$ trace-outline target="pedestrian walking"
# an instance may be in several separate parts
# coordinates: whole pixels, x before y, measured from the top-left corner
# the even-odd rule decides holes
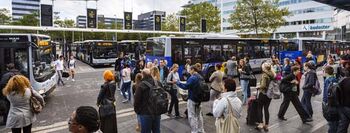
[[[233,77],[238,75],[237,69],[238,63],[237,65],[236,57],[234,56],[232,56],[230,60],[227,61],[227,68],[226,66],[227,70],[227,77],[229,78],[233,78],[231,79],[235,78]]]
[[[350,94],[350,88],[349,90],[350,82],[350,74],[349,76],[350,68],[350,60],[344,60],[343,63],[344,71],[347,71],[345,77],[339,81],[338,85],[339,85],[337,92],[339,92],[337,98],[337,102],[339,103],[338,107],[339,115],[339,124],[337,129],[337,133],[347,133],[350,122],[350,98],[348,94]]]
[[[145,69],[141,72],[143,78],[138,89],[137,87],[136,90],[134,100],[134,109],[136,113],[140,118],[141,128],[141,133],[151,133],[149,132],[156,133],[160,133],[160,118],[161,118],[160,114],[153,114],[155,113],[151,110],[155,110],[153,106],[149,106],[151,101],[149,100],[151,96],[149,95],[150,91],[150,89],[154,89],[155,88],[151,88],[145,83],[147,82],[148,84],[155,85],[155,83],[160,84],[162,84],[159,82],[154,80],[151,74],[149,69]]]
[[[248,56],[245,56],[244,58],[246,66],[248,69],[250,78],[250,80],[253,73],[252,67],[251,67],[250,63],[249,59],[250,60]],[[251,88],[250,90],[251,84],[251,82],[248,82],[247,93],[247,98],[250,98],[251,94]]]
[[[10,63],[6,65],[7,72],[1,76],[0,87],[1,92],[2,92],[9,80],[9,79],[15,75],[21,75],[21,73],[16,69],[14,64],[12,63]],[[2,111],[0,115],[4,116],[3,117],[3,123],[2,121],[1,125],[6,125],[7,117],[9,112],[10,106],[10,101],[1,93],[0,94],[0,107],[2,107],[1,110]]]
[[[64,86],[64,84],[63,80],[62,75],[64,68],[64,57],[61,55],[55,62],[56,71],[58,75],[58,81],[57,85],[61,84],[60,83]]]
[[[287,120],[284,116],[289,106],[289,103],[292,102],[292,103],[299,115],[303,123],[307,122],[311,122],[312,120],[308,114],[304,109],[298,97],[297,87],[299,83],[298,82],[296,79],[297,74],[300,73],[300,68],[296,66],[291,67],[292,73],[286,76],[281,80],[280,89],[284,96],[283,98],[283,102],[281,103],[280,108],[278,114],[278,118],[285,121]]]
[[[312,118],[313,114],[313,111],[311,102],[311,98],[314,94],[315,88],[316,83],[318,79],[316,73],[313,69],[310,69],[313,67],[311,63],[308,62],[304,64],[304,69],[305,73],[302,75],[305,77],[304,84],[302,87],[303,91],[304,91],[303,94],[301,101],[302,104],[304,108],[311,118]]]
[[[22,130],[23,132],[24,133],[31,133],[32,123],[36,121],[36,114],[32,112],[31,106],[30,103],[30,99],[32,96],[36,98],[40,103],[43,107],[45,103],[43,97],[37,92],[31,88],[31,85],[29,79],[24,76],[20,75],[16,75],[11,77],[3,91],[4,97],[5,95],[10,102],[10,104],[11,104],[6,124],[6,128],[11,128],[12,132],[13,133],[21,133]]]
[[[132,89],[134,97],[135,97],[136,90],[140,87],[140,82],[141,84],[142,78],[143,78],[141,73],[137,73],[139,74],[136,74],[135,78],[135,82],[132,87]],[[136,131],[139,132],[141,131],[140,117],[141,116],[137,115],[137,120]]]
[[[116,86],[118,89],[119,90],[121,89],[120,85],[121,81],[121,78],[119,78],[123,76],[121,76],[122,64],[121,65],[123,58],[123,52],[121,52],[117,58],[115,62],[114,71],[115,69],[115,80]]]
[[[239,62],[239,66],[238,68],[240,83],[243,94],[243,105],[246,105],[247,104],[248,92],[248,86],[250,78],[250,73],[251,73],[249,68],[247,66],[244,59],[241,59]]]
[[[327,106],[328,104],[328,92],[333,90],[329,90],[331,86],[332,85],[338,82],[337,81],[335,74],[334,76],[334,71],[333,67],[329,66],[326,66],[324,69],[324,78],[325,76],[324,85],[323,98],[323,102],[322,106]],[[329,133],[335,133],[337,132],[339,117],[336,118],[330,119],[325,118],[327,119],[329,127],[328,132]],[[337,110],[337,108],[335,107],[330,107],[334,109],[331,110]]]
[[[90,106],[81,106],[77,108],[71,115],[68,122],[69,127],[69,131],[73,133],[91,133],[96,132],[99,128],[99,122],[98,113],[95,108],[94,108]]]
[[[173,64],[171,71],[167,77],[167,84],[170,84],[170,88],[169,92],[171,96],[171,100],[170,105],[168,111],[168,115],[171,116],[172,114],[172,110],[174,106],[175,115],[175,118],[179,118],[181,117],[179,111],[179,101],[177,96],[178,94],[178,87],[175,82],[180,80],[178,72],[179,65],[177,64]]]
[[[269,119],[269,107],[272,99],[267,96],[267,90],[269,89],[269,85],[272,80],[276,80],[275,79],[276,74],[272,71],[271,64],[267,62],[264,62],[262,66],[262,72],[263,70],[262,78],[260,82],[260,86],[258,89],[258,99],[257,97],[258,103],[258,121],[259,123],[257,127],[255,128],[259,130],[264,129],[264,131],[268,131]],[[265,117],[265,123],[264,125],[263,118],[263,113]],[[264,109],[264,114],[263,112]]]
[[[122,94],[124,98],[125,99],[121,102],[125,103],[129,102],[131,99],[131,91],[130,93],[131,85],[131,71],[130,67],[128,63],[126,63],[125,62],[124,67],[122,71],[122,76],[123,82],[122,87],[121,91],[122,89]],[[126,96],[127,95],[129,96]]]
[[[212,74],[209,79],[209,82],[211,82],[210,99],[210,103],[209,101],[210,108],[212,108],[214,100],[219,98],[221,93],[222,93],[223,89],[223,79],[224,75],[223,72],[220,71],[221,67],[222,67],[221,64],[216,64],[215,69],[216,71],[213,73]],[[210,112],[205,115],[209,116],[213,116],[213,114],[214,113]]]
[[[235,80],[229,78],[225,80],[224,79],[223,92],[220,98],[219,98],[214,101],[213,110],[213,114],[216,119],[216,130],[218,133],[218,130],[222,131],[222,133],[239,133],[240,129],[239,128],[239,123],[238,119],[240,118],[242,110],[242,104],[241,100],[237,97]],[[226,129],[221,130],[220,129],[222,129],[221,126],[218,126],[220,122],[219,119],[227,120],[224,122],[227,123],[235,123],[231,125],[228,126],[232,128]],[[234,116],[230,118],[227,118],[231,116]],[[231,122],[226,122],[226,121],[230,121]]]
[[[71,76],[73,83],[75,81],[74,77],[75,78],[76,69],[75,71],[76,66],[76,62],[73,55],[71,55],[68,61],[68,64],[67,65],[69,70],[70,78]],[[69,80],[69,77],[66,79]]]
[[[188,78],[186,84],[182,83],[179,81],[176,83],[181,89],[188,90],[188,95],[189,98],[187,102],[188,116],[188,120],[190,124],[191,129],[191,133],[204,133],[203,120],[202,112],[201,110],[201,106],[200,102],[195,99],[193,95],[193,90],[196,89],[200,88],[200,84],[199,82],[202,77],[198,74],[197,70],[198,71],[197,67],[193,66],[191,66],[189,72],[191,76]]]

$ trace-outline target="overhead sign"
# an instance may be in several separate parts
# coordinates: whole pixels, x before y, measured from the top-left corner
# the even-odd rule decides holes
[[[180,32],[185,32],[186,30],[186,18],[184,17],[180,17]]]
[[[160,31],[161,29],[161,15],[155,15],[154,18],[155,18],[154,25],[155,31]]]
[[[316,31],[329,30],[333,30],[333,26],[329,25],[304,25],[302,28],[303,31]]]
[[[52,5],[49,5],[41,4],[40,16],[41,16],[40,20],[41,26],[53,26],[52,8]]]
[[[104,42],[106,43],[97,43],[98,46],[112,46],[114,44],[110,43]]]
[[[90,28],[96,28],[97,26],[97,10],[95,9],[87,9],[87,27]]]
[[[127,30],[131,30],[132,28],[132,12],[124,12],[124,29]]]
[[[207,32],[206,21],[206,19],[201,19],[201,32]]]

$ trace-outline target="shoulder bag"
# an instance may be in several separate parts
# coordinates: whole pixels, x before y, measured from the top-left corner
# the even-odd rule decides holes
[[[239,133],[240,131],[240,127],[238,119],[233,115],[233,111],[232,106],[228,98],[226,98],[228,103],[228,115],[225,117],[222,116],[222,117],[216,119],[215,126],[216,124],[216,133]]]
[[[34,96],[33,95],[33,91],[34,90],[30,89],[31,90],[30,103],[31,111],[36,114],[40,113],[43,109],[43,107],[38,99]]]
[[[106,97],[102,100],[102,103],[99,108],[99,113],[101,118],[104,117],[110,116],[111,115],[115,115],[116,113],[114,103],[114,101],[110,100]],[[109,88],[110,87],[106,88],[107,89],[108,89],[109,94],[111,94],[113,96]]]

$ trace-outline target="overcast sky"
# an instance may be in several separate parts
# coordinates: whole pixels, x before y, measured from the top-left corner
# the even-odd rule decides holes
[[[105,15],[105,17],[115,17],[115,14],[119,18],[123,18],[123,11],[129,11],[129,12],[133,11],[133,18],[137,20],[137,15],[154,10],[159,10],[166,11],[167,14],[176,12],[180,10],[182,5],[187,4],[188,0],[99,0],[97,3],[98,14]],[[86,15],[86,4],[85,0],[55,0],[54,5],[54,12],[60,12],[59,14],[60,18],[64,19],[66,18],[75,20],[76,16],[81,15]],[[11,0],[0,0],[0,8],[6,8],[11,10]],[[96,8],[96,1],[90,1],[87,6],[90,8]],[[41,4],[51,4],[51,0],[41,0]],[[124,2],[125,1],[125,5]]]

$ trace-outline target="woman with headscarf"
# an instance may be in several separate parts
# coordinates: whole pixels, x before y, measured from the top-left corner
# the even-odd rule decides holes
[[[114,76],[112,71],[108,70],[106,70],[105,72],[104,70],[103,77],[105,82],[104,83],[101,87],[97,100],[97,106],[99,107],[101,126],[101,131],[105,133],[117,133],[117,122],[115,104],[116,106],[115,100],[116,102],[115,95],[116,87],[114,82]],[[108,108],[103,108],[103,106],[111,106],[112,104],[113,108],[112,110],[103,110],[106,109]],[[101,112],[107,112],[107,114],[103,115],[102,116]]]

